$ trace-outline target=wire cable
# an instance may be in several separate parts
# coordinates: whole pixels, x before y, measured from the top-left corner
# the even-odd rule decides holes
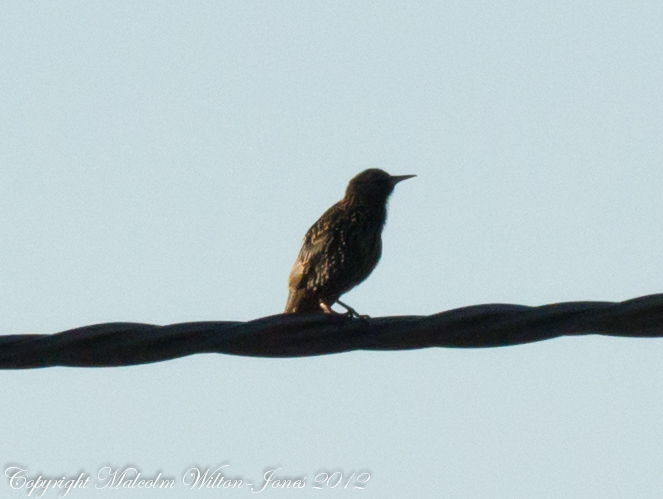
[[[565,336],[596,334],[612,336],[647,338],[663,337],[663,294],[656,294],[619,302],[569,302],[532,307],[519,305],[493,304],[464,307],[428,316],[403,316],[357,319],[338,315],[310,314],[280,314],[246,322],[192,322],[162,326],[137,323],[111,323],[86,326],[54,334],[0,335],[0,369],[24,369],[57,366],[82,367],[102,367],[125,366],[157,362],[202,353],[217,353],[262,357],[302,357],[361,350],[404,350],[437,347],[476,348],[511,346]]]

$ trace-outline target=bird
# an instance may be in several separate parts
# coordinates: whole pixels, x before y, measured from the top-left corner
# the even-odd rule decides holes
[[[336,303],[346,309],[346,316],[366,318],[338,299],[366,279],[376,267],[382,252],[381,234],[386,221],[388,200],[396,184],[417,175],[391,175],[381,169],[373,168],[359,173],[349,181],[343,198],[328,209],[307,231],[300,251],[289,275],[288,283],[289,291],[285,313],[313,313],[342,314],[331,309]]]

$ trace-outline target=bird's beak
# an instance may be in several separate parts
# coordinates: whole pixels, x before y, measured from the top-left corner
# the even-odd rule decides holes
[[[393,185],[394,185],[404,180],[411,178],[416,177],[416,175],[401,175],[399,176],[391,176],[390,179]]]

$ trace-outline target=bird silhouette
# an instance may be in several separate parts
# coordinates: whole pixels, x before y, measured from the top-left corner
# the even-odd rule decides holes
[[[336,303],[345,308],[348,316],[361,317],[355,310],[339,300],[341,296],[366,279],[375,268],[380,258],[382,250],[381,234],[386,221],[388,199],[396,184],[415,175],[392,176],[380,169],[367,169],[350,180],[343,198],[328,209],[307,231],[300,251],[289,276],[289,293],[285,313],[322,313],[337,314],[331,307]]]

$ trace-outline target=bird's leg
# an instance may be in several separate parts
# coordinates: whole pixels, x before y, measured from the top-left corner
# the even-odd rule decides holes
[[[330,307],[332,306],[327,303],[321,301],[320,303],[320,307],[323,311],[325,314],[340,315],[346,315],[339,312],[337,312]]]
[[[347,310],[347,312],[348,313],[344,314],[354,318],[355,317],[361,319],[367,319],[371,317],[367,315],[362,315],[357,312],[356,310],[339,300],[336,300],[336,302]]]

